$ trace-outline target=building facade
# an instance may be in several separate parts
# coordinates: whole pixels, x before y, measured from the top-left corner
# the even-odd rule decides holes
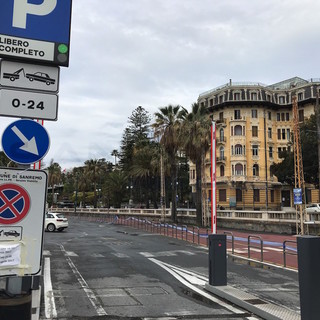
[[[230,79],[229,83],[201,94],[198,99],[198,103],[205,106],[209,109],[216,124],[216,161],[217,201],[218,207],[233,207],[237,209],[278,210],[282,207],[293,207],[293,190],[292,186],[281,184],[270,170],[271,165],[281,161],[280,152],[284,150],[293,150],[292,135],[293,124],[292,113],[292,97],[296,94],[298,102],[299,118],[300,123],[315,113],[316,97],[320,87],[320,79],[306,80],[296,77],[271,85],[266,85],[259,83],[233,83]],[[311,185],[307,185],[307,202],[319,202],[319,192]],[[210,155],[208,154],[206,161],[206,190],[209,200],[211,191],[210,176]],[[191,164],[190,171],[190,180],[194,191],[195,183],[195,167]]]

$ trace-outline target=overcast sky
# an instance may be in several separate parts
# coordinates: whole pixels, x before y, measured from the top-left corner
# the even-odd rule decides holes
[[[119,149],[124,128],[128,125],[128,118],[136,107],[141,105],[152,115],[161,107],[170,104],[179,104],[189,109],[201,93],[226,83],[231,79],[236,82],[244,81],[271,84],[296,76],[306,79],[319,78],[320,43],[319,39],[320,21],[320,0],[117,0],[73,0],[70,68],[61,68],[58,122],[44,122],[51,139],[51,147],[44,161],[48,164],[52,158],[64,169],[83,165],[85,160],[103,158],[113,162],[112,149]]]

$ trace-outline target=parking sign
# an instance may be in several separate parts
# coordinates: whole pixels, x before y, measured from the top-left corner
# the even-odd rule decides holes
[[[0,57],[12,57],[25,60],[29,60],[48,63],[56,65],[68,66],[69,62],[70,29],[72,0],[4,0],[0,0]]]

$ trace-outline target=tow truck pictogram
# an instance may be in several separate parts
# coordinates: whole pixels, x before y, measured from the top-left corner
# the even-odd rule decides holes
[[[18,70],[13,73],[5,73],[3,74],[3,78],[8,79],[10,79],[12,81],[18,80],[20,78],[20,74],[22,71],[25,78],[25,75],[24,68],[22,68]]]

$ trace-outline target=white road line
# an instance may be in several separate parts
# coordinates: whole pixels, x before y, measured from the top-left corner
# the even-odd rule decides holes
[[[79,283],[86,294],[89,300],[99,316],[107,315],[106,311],[105,311],[95,295],[86,282],[74,264],[71,259],[67,254],[63,246],[64,245],[60,245],[61,250],[64,254],[69,265],[71,269],[75,275]]]
[[[45,315],[46,319],[50,319],[57,318],[57,314],[52,286],[51,277],[50,262],[50,258],[45,258],[44,265],[44,293],[45,311]]]
[[[149,258],[149,260],[155,263],[167,271],[183,284],[188,287],[195,292],[212,301],[229,310],[234,313],[239,314],[243,314],[243,311],[230,305],[225,303],[224,301],[214,297],[207,292],[201,289],[190,283],[180,275],[170,268],[169,269],[169,265],[162,262],[153,258]],[[197,276],[196,274],[193,276]]]
[[[275,251],[279,252],[283,252],[283,249],[272,247],[264,247],[264,249]]]

